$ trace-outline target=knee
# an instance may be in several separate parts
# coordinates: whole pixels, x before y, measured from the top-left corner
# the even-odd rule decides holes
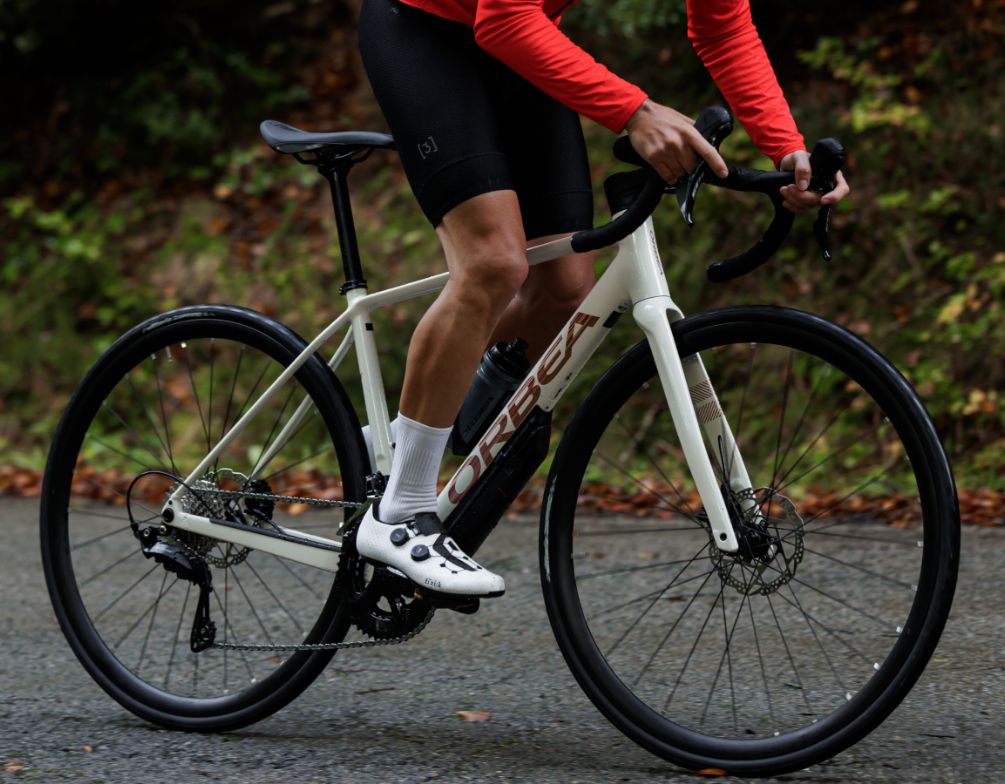
[[[456,282],[458,290],[468,299],[477,300],[478,305],[497,309],[505,306],[520,290],[527,278],[528,270],[525,250],[520,243],[506,237],[486,237],[484,241],[471,245],[457,266],[456,272],[451,273],[452,282]]]
[[[564,318],[572,315],[582,303],[594,285],[595,279],[592,267],[579,264],[576,269],[571,269],[565,274],[545,280],[532,280],[527,284],[532,288],[528,293],[528,298],[536,309]],[[559,259],[552,263],[560,266],[565,259]]]

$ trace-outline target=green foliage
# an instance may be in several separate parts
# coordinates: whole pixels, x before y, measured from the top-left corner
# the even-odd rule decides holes
[[[579,28],[590,28],[602,35],[614,32],[626,37],[662,29],[672,25],[681,25],[686,17],[685,0],[615,0],[611,2],[603,0],[583,0],[577,6],[575,12],[575,25]]]
[[[33,94],[62,100],[70,109],[29,101],[8,76],[28,73],[61,37],[52,18],[35,12],[38,0],[9,0],[0,11],[0,61],[8,75],[2,86],[35,113],[25,129],[52,127],[42,146],[23,146],[25,128],[5,134],[0,154],[0,328],[8,339],[0,356],[0,442],[7,458],[40,465],[55,421],[75,383],[113,337],[154,312],[198,301],[221,301],[256,307],[313,336],[341,309],[339,253],[326,186],[314,172],[253,142],[256,121],[299,104],[310,83],[317,113],[336,117],[318,86],[296,66],[311,51],[323,74],[332,70],[321,56],[332,40],[299,41],[289,18],[268,32],[264,6],[248,5],[249,28],[226,32],[227,2],[185,7],[182,15],[202,21],[198,34],[182,33],[174,5],[153,18],[169,29],[168,42],[144,59],[125,36],[133,66],[82,74],[69,88],[31,81]],[[699,198],[696,227],[689,231],[669,202],[654,218],[671,288],[685,312],[752,302],[774,303],[816,312],[858,331],[893,361],[923,394],[964,486],[1005,488],[1003,390],[1005,386],[1005,227],[999,218],[1005,205],[1005,86],[998,77],[1005,62],[999,41],[959,31],[983,29],[971,8],[965,23],[927,27],[928,19],[900,20],[911,4],[888,8],[858,3],[863,31],[835,35],[824,13],[818,27],[802,33],[811,44],[780,77],[805,137],[837,136],[848,146],[852,198],[832,216],[833,263],[820,262],[807,215],[797,219],[792,236],[775,259],[756,274],[721,287],[707,283],[706,264],[749,247],[762,233],[768,214],[759,199],[705,188]],[[564,25],[614,69],[680,108],[695,110],[715,97],[713,86],[685,40],[683,1],[583,0]],[[366,275],[374,290],[444,270],[442,255],[393,158],[379,154],[353,172],[352,193]],[[381,310],[375,321],[392,411],[400,385],[408,337],[428,298]],[[587,124],[597,191],[598,221],[606,219],[600,185],[610,163],[610,133]],[[581,393],[636,336],[631,329],[616,330],[578,386]],[[739,128],[723,147],[729,162],[765,167],[769,165]],[[816,9],[774,5],[792,30],[819,17]],[[358,104],[341,127],[364,124]],[[361,396],[348,368],[343,374],[358,406]],[[578,393],[574,389],[557,415],[564,418]],[[12,155],[16,147],[46,155]],[[81,18],[69,3],[67,19]]]
[[[897,74],[877,72],[873,61],[880,42],[878,38],[868,38],[858,41],[854,48],[839,38],[825,37],[819,40],[814,51],[800,53],[800,59],[810,67],[826,70],[836,79],[844,82],[854,88],[854,97],[847,111],[849,125],[856,134],[875,128],[902,127],[917,136],[923,136],[931,128],[931,119],[916,105],[909,104],[896,98],[895,90],[904,80]]]

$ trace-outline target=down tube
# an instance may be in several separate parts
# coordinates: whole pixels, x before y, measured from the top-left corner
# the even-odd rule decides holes
[[[550,411],[599,345],[607,336],[620,315],[631,306],[624,280],[625,262],[620,251],[577,311],[564,326],[502,409],[500,413],[448,483],[438,497],[438,513],[441,519],[446,519],[495,458],[503,446],[535,407]]]

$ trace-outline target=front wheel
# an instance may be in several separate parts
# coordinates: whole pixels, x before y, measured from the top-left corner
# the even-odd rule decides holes
[[[754,487],[738,492],[721,484],[742,549],[734,555],[718,551],[679,447],[647,343],[640,343],[619,360],[594,387],[566,432],[553,463],[542,513],[541,564],[545,601],[557,640],[576,678],[597,707],[625,734],[654,753],[689,769],[717,768],[733,774],[775,774],[807,767],[843,750],[877,726],[910,690],[932,654],[949,611],[958,566],[959,515],[952,473],[930,420],[912,388],[885,359],[852,333],[812,315],[784,309],[751,307],[713,311],[673,325],[682,361],[699,355],[721,404],[700,410],[698,418],[726,417]],[[718,475],[734,458],[719,443],[708,450]]]

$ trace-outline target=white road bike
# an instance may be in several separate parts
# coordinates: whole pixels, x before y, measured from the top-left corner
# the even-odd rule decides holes
[[[650,216],[669,189],[621,139],[614,152],[640,168],[614,175],[604,184],[615,217],[610,224],[528,249],[529,264],[615,244],[618,252],[592,291],[499,412],[439,496],[439,514],[461,546],[474,553],[549,452],[552,410],[613,327],[633,320],[643,334],[584,394],[556,449],[540,511],[540,567],[545,602],[558,644],[581,687],[608,719],[643,748],[686,768],[768,775],[803,768],[841,751],[875,728],[907,694],[930,658],[949,612],[958,567],[959,515],[953,476],[931,420],[909,383],[873,348],[845,329],[808,313],[778,307],[735,307],[685,317],[668,290]],[[267,120],[261,129],[270,146],[316,166],[332,185],[345,277],[346,310],[309,343],[264,314],[222,304],[186,307],[148,319],[117,340],[98,360],[73,395],[50,448],[41,509],[41,541],[47,585],[62,629],[85,669],[115,700],[150,722],[182,730],[225,731],[262,719],[289,703],[320,673],[338,648],[399,643],[420,633],[439,606],[472,613],[478,602],[429,597],[398,572],[360,559],[352,541],[359,510],[381,492],[393,450],[371,311],[440,290],[447,273],[370,294],[361,269],[346,181],[350,168],[376,149],[393,149],[391,136],[365,132],[309,133]],[[787,235],[793,216],[780,207],[778,190],[792,174],[736,168],[720,181],[702,166],[674,188],[686,220],[701,183],[767,194],[776,207],[772,226],[754,249],[708,268],[716,282],[743,275],[768,259]],[[354,347],[376,456],[372,473],[356,412],[335,372]],[[843,159],[839,144],[826,139],[814,149],[815,188],[824,189]],[[732,129],[728,112],[704,112],[698,126],[715,145]],[[321,351],[342,331],[346,334],[329,359]],[[817,235],[825,245],[828,216],[820,215]]]

